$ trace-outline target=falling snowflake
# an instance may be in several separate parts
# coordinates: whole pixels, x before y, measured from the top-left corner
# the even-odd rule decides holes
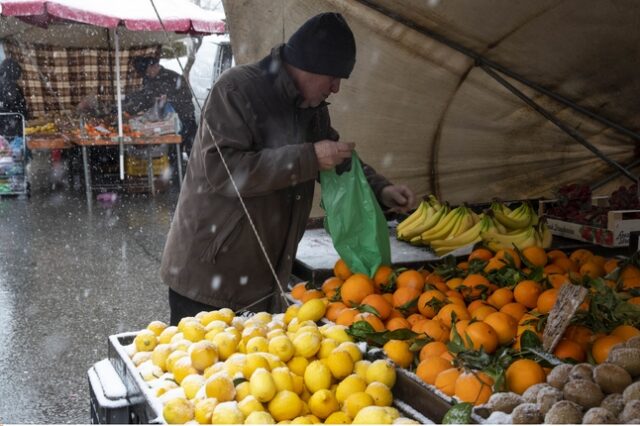
[[[248,276],[241,276],[240,279],[240,285],[246,285],[248,282]]]
[[[212,277],[211,286],[214,291],[218,291],[220,289],[222,280],[221,276],[216,274]]]

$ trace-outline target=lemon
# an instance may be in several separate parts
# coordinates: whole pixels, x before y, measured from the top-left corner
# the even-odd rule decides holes
[[[313,333],[317,335],[321,338],[323,337],[320,331],[317,326],[317,324],[312,321],[305,321],[300,323],[298,328],[295,332],[296,336],[304,332],[309,332]]]
[[[238,404],[239,408],[245,417],[253,412],[260,411],[264,411],[264,407],[253,395],[249,395],[241,400]]]
[[[187,399],[193,399],[196,395],[205,382],[205,378],[201,375],[197,374],[190,374],[183,379],[180,385],[184,390]]]
[[[290,359],[287,365],[291,372],[300,376],[303,376],[306,369],[309,364],[308,358],[297,356]]]
[[[171,353],[171,348],[169,344],[158,344],[154,349],[151,355],[151,359],[152,363],[160,368],[164,371],[167,371],[166,365],[166,361]]]
[[[388,386],[380,382],[371,382],[367,387],[365,391],[368,394],[373,398],[375,405],[380,406],[390,406],[393,401],[393,396],[391,391]]]
[[[227,308],[223,308],[217,311],[220,317],[220,319],[230,325],[235,317],[235,314],[231,309]]]
[[[326,310],[326,305],[325,300],[321,299],[311,299],[304,303],[300,308],[297,313],[297,317],[299,321],[305,321],[310,320],[315,322],[318,321],[324,317]]]
[[[286,362],[290,360],[293,356],[295,352],[294,345],[286,335],[279,335],[274,337],[269,341],[268,346],[268,352],[277,356],[281,361]]]
[[[216,346],[218,350],[218,355],[221,360],[225,360],[235,353],[237,348],[237,343],[240,340],[230,333],[226,331],[216,334],[213,338],[213,342]]]
[[[265,337],[257,336],[250,339],[246,344],[246,353],[263,352],[268,352],[268,341]]]
[[[399,417],[393,421],[393,424],[420,424],[419,422],[409,418],[405,417]]]
[[[236,393],[235,398],[235,400],[239,402],[241,401],[248,396],[250,396],[250,387],[248,379],[247,381],[243,381],[235,386]]]
[[[391,389],[395,383],[396,379],[396,372],[395,367],[391,361],[385,360],[380,359],[373,362],[371,364],[368,368],[366,374],[366,379],[367,383],[371,383],[377,381],[382,383],[386,385]]]
[[[285,390],[277,393],[273,399],[268,403],[268,410],[276,421],[291,420],[299,416],[303,408],[303,403],[299,396],[295,393],[290,391]]]
[[[390,415],[394,422],[400,417],[400,413],[399,412],[396,408],[387,406],[383,407],[380,408],[382,408]]]
[[[303,377],[291,372],[290,371],[292,381],[292,385],[293,389],[292,389],[295,393],[299,395],[303,392],[304,388],[304,381]]]
[[[224,321],[214,319],[206,324],[205,327],[205,331],[209,332],[212,331],[216,330],[220,332],[225,330],[228,326]]]
[[[362,360],[362,353],[358,346],[353,342],[351,342],[347,341],[339,344],[337,349],[346,350],[351,356],[354,363],[359,361]]]
[[[309,420],[311,424],[322,424],[322,421],[316,416],[312,414],[308,414],[304,416]]]
[[[226,401],[228,402],[223,402],[216,405],[213,411],[211,419],[211,424],[237,424],[244,423],[245,418],[240,410],[236,401]]]
[[[268,402],[276,395],[277,391],[275,383],[269,371],[263,368],[258,368],[253,374],[250,379],[250,392],[259,402]]]
[[[293,317],[287,325],[287,331],[291,333],[295,333],[298,329],[300,326],[300,322],[297,317]]]
[[[200,424],[210,424],[213,411],[218,402],[215,398],[205,398],[196,402],[195,407],[195,420]]]
[[[200,322],[194,317],[188,316],[190,317],[183,317],[179,322],[177,326],[179,331],[182,332],[184,331],[184,328],[187,323],[192,322]]]
[[[365,380],[361,378],[354,374],[352,374],[344,379],[337,385],[336,392],[336,399],[341,403],[343,403],[349,395],[359,392],[363,392],[366,390],[367,384]]]
[[[135,366],[139,366],[143,363],[152,359],[152,352],[139,352],[135,353],[131,359]]]
[[[327,359],[327,364],[332,374],[335,378],[339,380],[344,378],[353,373],[354,368],[354,364],[353,360],[351,356],[348,352],[344,350],[336,349],[331,353]]]
[[[274,381],[277,391],[288,390],[293,391],[294,389],[292,374],[287,367],[279,367],[272,370],[271,375]]]
[[[163,416],[166,423],[171,424],[183,424],[193,419],[194,417],[194,407],[191,402],[184,398],[173,398],[165,403],[163,410]]]
[[[367,360],[359,360],[361,361],[357,361],[354,365],[354,373],[361,378],[366,380],[366,373],[368,369],[371,364],[371,362]]]
[[[175,326],[169,326],[162,331],[158,337],[159,344],[160,343],[165,344],[170,343],[171,339],[174,335],[178,333],[178,328]]]
[[[198,371],[193,367],[191,363],[191,359],[187,356],[178,358],[173,364],[172,371],[175,380],[179,385],[184,378],[191,374],[198,374]]]
[[[266,312],[262,311],[264,312],[259,312],[254,315],[254,316],[250,318],[258,322],[263,324],[267,324],[272,321],[272,316],[270,313]]]
[[[339,404],[334,395],[329,389],[321,389],[313,394],[308,401],[308,405],[311,413],[321,419],[325,419],[331,414],[339,410]]]
[[[328,338],[323,338],[321,342],[320,348],[317,354],[318,359],[323,359],[328,358],[332,351],[337,348],[338,344],[334,339]]]
[[[183,334],[184,334],[184,338],[192,342],[197,342],[204,339],[206,332],[205,328],[200,322],[192,321],[188,321],[184,326],[182,330]]]
[[[219,361],[204,370],[203,375],[206,379],[217,373],[224,370],[225,364],[224,362]]]
[[[189,347],[191,346],[192,342],[186,339],[177,339],[171,343],[170,344],[171,350],[174,351],[180,350],[183,351],[188,352]]]
[[[352,342],[352,338],[346,333],[347,327],[340,325],[332,325],[323,330],[323,336],[335,340],[338,344],[346,342]]]
[[[146,328],[154,333],[158,338],[161,334],[168,326],[167,324],[161,321],[156,320],[149,323]]]
[[[352,422],[351,418],[344,412],[340,411],[336,411],[326,418],[324,423],[327,424],[351,424]]]
[[[235,388],[231,379],[227,374],[221,372],[216,374],[215,374],[208,379],[205,384],[206,396],[212,398],[216,398],[220,402],[232,401],[235,397]]]
[[[393,418],[387,412],[383,407],[373,406],[366,406],[359,411],[356,415],[353,420],[353,424],[393,424]]]
[[[271,329],[271,330],[267,332],[267,339],[270,341],[274,338],[278,336],[286,335],[284,329],[278,328],[274,329]]]
[[[204,339],[212,342],[215,336],[223,331],[215,327],[210,330],[206,330],[206,333]]]
[[[245,424],[275,424],[275,420],[273,418],[268,412],[262,411],[256,411],[247,416],[246,421],[245,419]]]
[[[305,416],[301,416],[294,418],[291,422],[291,424],[312,424],[311,420]]]
[[[170,380],[163,380],[158,384],[153,387],[156,396],[158,397],[164,394],[168,391],[179,387],[174,381]]]
[[[355,417],[362,408],[374,405],[374,401],[371,396],[364,392],[357,392],[348,396],[345,400],[343,405],[343,409],[355,422]]]
[[[163,375],[163,371],[159,367],[155,365],[149,360],[140,365],[138,368],[140,374],[145,381],[151,381],[156,379]]]
[[[308,390],[312,393],[322,389],[327,389],[331,386],[332,376],[329,368],[320,361],[317,360],[310,363],[304,373],[304,382]]]
[[[192,364],[198,371],[204,371],[204,370],[218,361],[218,355],[216,347],[213,343],[207,340],[202,340],[191,345],[189,349]]]
[[[310,332],[303,332],[293,339],[293,344],[295,348],[295,356],[301,356],[307,358],[311,358],[317,353],[320,348],[321,341],[321,337],[317,335]]]
[[[174,363],[179,359],[183,357],[187,357],[188,355],[186,351],[181,350],[178,350],[171,352],[166,359],[165,362],[166,371],[168,372],[172,372]]]
[[[134,340],[136,351],[139,352],[152,351],[158,343],[158,339],[155,333],[150,330],[145,329],[138,332]]]
[[[297,317],[298,312],[300,308],[298,305],[291,305],[286,309],[284,317],[284,323],[288,325],[289,325],[292,320]]]
[[[242,338],[241,339],[245,344],[250,340],[255,337],[266,337],[267,333],[266,327],[262,326],[251,326],[244,329],[241,334]]]
[[[243,375],[246,379],[250,379],[255,371],[259,368],[262,368],[268,371],[270,370],[270,366],[268,361],[262,354],[258,353],[252,353],[246,355],[246,360],[242,371]]]
[[[224,367],[230,377],[235,377],[239,373],[243,373],[244,368],[247,361],[247,355],[240,353],[235,353],[228,357],[224,363]]]

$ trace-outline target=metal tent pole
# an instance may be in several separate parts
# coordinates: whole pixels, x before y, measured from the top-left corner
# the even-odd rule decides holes
[[[122,107],[122,101],[120,67],[120,52],[118,31],[116,26],[113,30],[115,49],[115,63],[116,85],[117,98],[118,120],[118,131],[119,153],[119,162],[120,180],[124,180],[124,145],[123,130]]]

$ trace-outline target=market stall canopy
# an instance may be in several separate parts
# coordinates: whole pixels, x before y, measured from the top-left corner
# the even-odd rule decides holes
[[[407,184],[422,195],[432,192],[449,202],[481,202],[496,197],[511,199],[551,196],[554,188],[568,182],[594,182],[614,172],[613,168],[526,104],[485,71],[485,66],[556,116],[610,158],[625,165],[633,161],[640,123],[637,107],[640,89],[640,7],[635,0],[602,1],[598,0],[487,0],[465,1],[413,0],[282,0],[265,3],[259,0],[224,1],[225,12],[237,63],[247,63],[265,56],[272,46],[285,41],[307,18],[324,11],[342,12],[354,31],[358,50],[354,73],[341,85],[341,93],[330,97],[333,124],[343,140],[356,142],[362,158],[395,182]],[[616,123],[629,131],[616,130],[514,79],[516,74]],[[632,183],[628,178],[617,181],[626,185]]]
[[[0,39],[14,38],[19,36],[23,43],[35,43],[69,47],[111,47],[109,39],[104,36],[106,29],[119,28],[120,46],[124,48],[135,46],[166,43],[168,39],[189,34],[204,34],[223,33],[225,29],[222,13],[205,10],[186,0],[112,0],[105,1],[88,0],[0,0]]]

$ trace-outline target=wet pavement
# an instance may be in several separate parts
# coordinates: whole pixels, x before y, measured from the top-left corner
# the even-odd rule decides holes
[[[52,190],[45,183],[44,188],[35,188],[30,198],[0,197],[0,423],[90,423],[88,369],[96,362],[107,357],[107,339],[109,335],[144,328],[151,320],[169,321],[167,291],[159,276],[160,257],[177,198],[177,185],[155,197],[145,194],[120,194],[114,203],[106,204],[95,201],[88,205],[82,188],[62,187]]]

